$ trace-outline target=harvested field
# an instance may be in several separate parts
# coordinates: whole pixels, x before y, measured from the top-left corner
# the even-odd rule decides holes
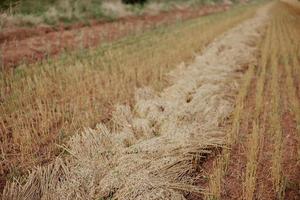
[[[300,3],[292,0],[263,3],[246,4],[233,8],[229,11],[199,18],[161,28],[127,38],[87,52],[81,52],[41,64],[25,65],[1,73],[1,107],[0,130],[5,134],[1,137],[3,174],[7,182],[2,195],[4,200],[39,199],[71,199],[165,200],[265,199],[300,199],[300,20]],[[20,176],[24,169],[32,169],[28,176]],[[21,166],[17,171],[15,165]]]
[[[10,68],[0,73],[0,87],[1,95],[0,109],[1,153],[2,157],[0,171],[2,183],[6,180],[12,180],[36,165],[44,165],[51,162],[56,156],[67,153],[61,147],[74,133],[82,131],[84,127],[95,127],[97,123],[105,123],[111,130],[116,126],[111,116],[116,104],[124,104],[133,108],[135,103],[134,92],[137,87],[150,86],[157,92],[171,83],[163,76],[182,62],[190,62],[194,57],[196,52],[200,52],[207,44],[230,28],[253,15],[258,4],[238,6],[229,11],[174,24],[149,31],[142,34],[129,36],[118,41],[104,45],[99,48],[86,51],[82,50],[70,55],[64,54],[58,59],[50,60],[46,62],[29,65],[22,65],[16,68]],[[222,19],[222,26],[217,22]]]

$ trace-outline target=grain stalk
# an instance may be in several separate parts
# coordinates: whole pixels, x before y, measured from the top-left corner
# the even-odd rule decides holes
[[[277,194],[279,199],[284,199],[284,180],[282,172],[282,164],[283,140],[282,136],[281,117],[280,100],[279,77],[279,65],[280,47],[278,43],[273,43],[272,48],[272,53],[270,57],[271,69],[271,99],[272,97],[271,103],[272,109],[270,115],[270,122],[273,140],[274,147],[274,151],[272,157],[272,164],[271,171],[273,182],[274,188]],[[274,32],[272,40],[273,41],[279,40],[281,36],[278,32],[279,24],[275,17],[274,27]]]
[[[285,82],[286,87],[288,96],[288,102],[290,106],[291,112],[294,114],[296,123],[296,129],[298,136],[298,141],[300,138],[300,109],[299,96],[297,96],[297,86],[300,82],[299,81],[299,63],[296,52],[299,47],[295,44],[299,43],[299,38],[298,40],[296,28],[300,26],[292,23],[294,22],[287,15],[281,23],[282,28],[283,27],[281,31],[283,36],[281,41],[282,49],[281,54],[283,58],[283,63],[286,75]],[[300,145],[298,145],[298,158],[300,158]]]
[[[244,185],[243,190],[243,199],[247,200],[251,200],[254,199],[254,193],[256,188],[257,170],[258,160],[259,148],[260,132],[259,125],[254,122],[253,123],[253,129],[248,141],[247,160],[246,168]]]
[[[221,187],[223,178],[226,173],[230,157],[230,146],[236,142],[238,135],[240,125],[241,121],[241,117],[243,113],[245,99],[248,94],[250,85],[253,77],[255,73],[255,66],[250,66],[245,75],[242,81],[242,85],[236,100],[236,106],[235,110],[233,114],[233,123],[231,131],[228,135],[226,144],[228,144],[228,147],[223,149],[222,155],[215,161],[213,166],[213,171],[209,178],[209,193],[204,197],[209,200],[221,199]]]
[[[263,42],[261,50],[261,59],[259,63],[260,69],[260,73],[258,79],[256,83],[255,102],[255,110],[253,119],[252,124],[252,131],[249,137],[248,135],[248,140],[246,148],[247,161],[245,174],[245,178],[243,188],[243,199],[249,200],[253,200],[256,187],[257,173],[258,161],[258,157],[260,149],[260,143],[263,131],[263,125],[260,121],[263,108],[264,91],[266,79],[266,71],[268,59],[268,51],[270,44],[270,39],[269,35],[271,31],[271,27],[268,27],[265,40]]]

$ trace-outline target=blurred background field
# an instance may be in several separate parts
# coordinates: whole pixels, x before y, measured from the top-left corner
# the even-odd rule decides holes
[[[126,16],[148,14],[154,14],[158,12],[165,11],[176,8],[178,9],[182,8],[193,7],[196,5],[213,4],[222,2],[222,0],[168,0],[164,1],[160,0],[142,0],[146,3],[123,3],[130,1],[126,0],[102,0],[46,0],[42,1],[36,0],[5,0],[0,2],[0,9],[2,13],[0,17],[1,28],[8,26],[31,26],[41,24],[54,25],[60,23],[73,23],[78,21],[85,22],[91,19],[112,20]],[[140,0],[135,1],[141,2]]]

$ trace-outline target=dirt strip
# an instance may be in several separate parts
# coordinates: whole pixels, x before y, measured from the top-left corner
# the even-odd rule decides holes
[[[152,28],[163,25],[171,24],[177,21],[189,19],[218,12],[221,12],[229,9],[229,5],[215,5],[213,6],[203,6],[198,8],[175,10],[161,13],[157,15],[148,15],[122,18],[113,22],[91,22],[91,26],[85,26],[81,24],[74,25],[69,27],[51,28],[44,27],[8,29],[0,32],[0,50],[2,65],[6,68],[11,67],[23,63],[32,63],[48,57],[57,55],[65,51],[94,47],[99,45],[104,42],[112,41],[133,33],[137,33]]]

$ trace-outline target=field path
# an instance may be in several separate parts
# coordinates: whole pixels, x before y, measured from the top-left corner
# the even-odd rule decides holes
[[[264,32],[266,24],[269,18],[268,13],[271,4],[259,9],[255,17],[244,22],[227,32],[208,46],[201,56],[196,57],[195,62],[188,66],[182,65],[169,74],[171,85],[158,94],[150,88],[141,88],[136,91],[136,105],[132,111],[129,106],[117,105],[113,114],[114,128],[110,130],[102,124],[98,125],[96,129],[88,129],[83,133],[77,134],[71,138],[66,149],[70,157],[64,160],[58,158],[54,163],[46,167],[40,167],[30,175],[25,185],[21,186],[17,183],[7,185],[4,191],[4,198],[11,199],[21,199],[25,196],[29,199],[121,199],[127,200],[146,199],[166,199],[175,200],[180,199],[200,198],[207,193],[204,186],[200,186],[196,184],[210,155],[217,154],[226,144],[226,127],[224,123],[233,111],[235,106],[235,98],[244,72],[256,66],[258,49],[256,45]]]

